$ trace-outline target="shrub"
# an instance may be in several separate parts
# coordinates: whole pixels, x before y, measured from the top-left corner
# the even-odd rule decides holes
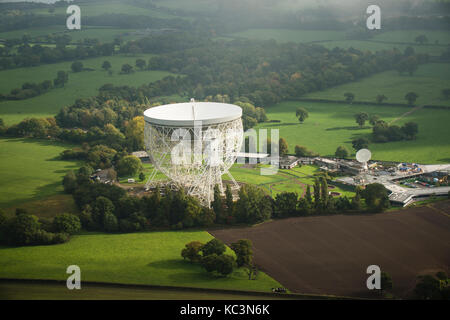
[[[182,249],[181,254],[182,257],[191,261],[192,262],[196,262],[201,260],[201,257],[200,252],[204,244],[198,241],[193,241],[191,242],[186,244],[184,249]]]
[[[61,232],[70,234],[74,234],[80,231],[81,229],[81,223],[79,217],[75,215],[66,213],[64,213],[60,215],[55,217],[53,221],[54,230],[57,232]]]
[[[204,269],[208,272],[216,272],[224,276],[226,276],[232,273],[235,266],[235,261],[233,256],[227,255],[218,255],[214,253],[203,258],[201,263]]]
[[[226,248],[223,242],[215,238],[208,242],[203,246],[201,251],[202,251],[204,257],[210,255],[214,254],[219,255],[223,254],[226,250]]]
[[[103,219],[103,226],[105,231],[110,232],[114,232],[118,231],[118,222],[116,217],[112,213],[106,212]]]

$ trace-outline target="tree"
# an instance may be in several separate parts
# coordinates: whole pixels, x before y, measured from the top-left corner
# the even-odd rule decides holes
[[[258,187],[251,185],[243,185],[239,191],[239,198],[235,205],[235,216],[238,222],[249,223],[256,223],[264,221],[270,218],[272,214],[272,203],[273,201],[271,197],[266,195],[264,191]]]
[[[225,200],[227,211],[228,218],[232,217],[234,212],[234,205],[233,196],[231,188],[229,184],[226,184],[225,195]]]
[[[361,198],[361,194],[362,192],[361,187],[358,186],[355,191],[355,195],[352,199],[351,204],[351,208],[354,210],[360,210],[362,206]]]
[[[216,272],[224,276],[226,276],[232,273],[235,265],[234,257],[225,254],[219,255],[215,254],[215,253],[202,258],[201,263],[207,272]]]
[[[83,66],[82,62],[78,61],[76,61],[72,63],[71,68],[73,72],[79,72],[83,71]]]
[[[142,172],[140,172],[139,176],[139,180],[142,181],[146,180],[145,179],[145,174]]]
[[[241,239],[236,242],[232,243],[230,247],[235,252],[237,259],[236,257],[236,262],[238,267],[241,267],[245,265],[250,265],[252,261],[252,254],[253,256],[252,248],[252,244],[250,240],[246,239]]]
[[[414,122],[408,122],[401,127],[401,129],[407,138],[407,139],[411,140],[415,139],[418,133],[418,124]]]
[[[296,215],[298,195],[296,193],[292,192],[282,192],[278,194],[277,194],[275,198],[274,205],[274,216],[278,217],[279,218],[292,216]]]
[[[444,89],[441,91],[443,96],[444,96],[445,99],[449,99],[450,97],[450,88],[446,88],[448,89]]]
[[[203,255],[203,257],[214,254],[218,255],[222,255],[226,250],[225,244],[221,241],[215,238],[208,242],[203,246],[201,250]]]
[[[118,221],[116,217],[113,213],[107,212],[106,212],[103,217],[103,226],[105,231],[110,232],[114,232],[118,231]]]
[[[102,68],[106,71],[108,71],[112,66],[110,62],[108,61],[104,61],[102,65]]]
[[[63,214],[56,216],[53,221],[53,227],[56,232],[60,232],[70,234],[74,234],[80,231],[81,229],[81,223],[79,217],[75,215],[66,213],[63,213]]]
[[[344,146],[340,146],[336,149],[335,154],[335,155],[337,158],[341,158],[343,159],[348,157],[349,156],[349,152],[347,148]]]
[[[64,189],[65,192],[70,194],[74,192],[77,186],[77,179],[75,175],[74,171],[71,170],[67,172],[63,179],[63,182],[62,182]]]
[[[355,95],[354,94],[350,92],[346,92],[345,94],[344,92],[344,97],[346,98],[346,102],[350,103],[350,104],[354,101],[355,97]]]
[[[57,77],[58,78],[54,79],[54,86],[57,87],[64,87],[64,86],[68,81],[68,73],[64,71],[58,71],[57,73]]]
[[[369,118],[369,123],[373,126],[374,126],[380,121],[380,117],[377,115],[370,115]]]
[[[391,276],[386,272],[381,272],[380,280],[381,284],[381,291],[384,292],[388,292],[392,290],[393,286],[393,284]]]
[[[307,185],[307,189],[306,191],[305,198],[309,205],[312,205],[313,201],[312,202],[311,187],[310,185]]]
[[[92,220],[100,226],[104,225],[104,216],[108,214],[113,214],[115,210],[115,207],[111,200],[103,196],[100,196],[96,198],[97,199],[93,202],[92,209]]]
[[[16,216],[12,218],[6,229],[6,238],[9,244],[14,245],[30,245],[34,243],[36,235],[40,229],[40,224],[37,217],[33,215],[30,215],[24,212],[16,211]]]
[[[213,197],[213,201],[211,202],[211,206],[215,213],[217,221],[220,223],[224,223],[226,220],[224,206],[222,197],[219,186],[215,184],[214,188]]]
[[[191,261],[192,262],[198,262],[202,259],[201,258],[200,252],[204,244],[198,241],[194,241],[187,243],[181,252],[181,257],[182,255],[183,259],[187,259]]]
[[[328,192],[328,186],[326,178],[323,176],[321,176],[320,179],[320,188],[322,207],[325,208],[327,207],[329,195]]]
[[[414,290],[415,295],[418,299],[427,300],[441,299],[441,282],[437,279],[431,275],[424,275],[418,277],[418,281]]]
[[[361,138],[357,138],[353,140],[352,141],[352,146],[355,151],[357,151],[361,149],[368,148],[369,142],[370,141],[366,138],[362,137]]]
[[[131,155],[129,155],[122,158],[118,161],[116,169],[119,176],[123,177],[126,176],[132,176],[134,175],[142,169],[142,164],[140,159],[135,156]]]
[[[381,212],[390,207],[388,195],[388,190],[381,184],[377,183],[367,184],[362,193],[362,197],[364,198],[366,203],[370,210],[377,212]]]
[[[428,42],[428,39],[426,35],[422,34],[423,35],[420,35],[415,38],[415,42],[419,43],[419,44],[423,45],[423,44]]]
[[[137,59],[135,64],[137,68],[138,67],[141,71],[146,67],[146,61],[142,59]]]
[[[298,145],[296,145],[295,148],[295,153],[297,157],[307,157],[316,155],[316,153],[312,151],[307,149],[306,147]]]
[[[133,67],[131,65],[127,64],[123,64],[121,70],[122,73],[125,74],[129,74],[133,71]]]
[[[249,280],[256,279],[258,272],[258,268],[253,263],[249,263],[251,264],[244,265],[244,269],[248,276],[248,278]]]
[[[309,113],[308,112],[305,108],[299,107],[296,111],[296,116],[298,119],[300,123],[302,123],[309,117]]]
[[[356,121],[361,128],[369,118],[368,114],[364,112],[360,112],[354,115]]]
[[[281,156],[285,156],[288,152],[288,145],[285,139],[284,138],[280,138],[279,141],[279,152]]]
[[[385,95],[381,94],[379,95],[377,95],[376,100],[377,103],[380,104],[384,102],[384,101],[388,99]]]
[[[313,186],[314,194],[314,206],[317,210],[319,207],[321,202],[320,193],[320,182],[318,178],[316,177],[314,181],[314,188]]]
[[[407,100],[409,106],[413,106],[415,102],[419,96],[414,92],[409,92],[405,95],[405,99]]]

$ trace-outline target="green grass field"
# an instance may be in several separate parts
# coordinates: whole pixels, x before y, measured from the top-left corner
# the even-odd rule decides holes
[[[428,44],[433,44],[437,43],[442,45],[446,45],[450,44],[450,35],[447,31],[429,30],[395,30],[381,33],[373,37],[372,40],[381,41],[395,42],[412,43],[416,43],[415,40],[416,37],[423,34],[428,38]]]
[[[73,161],[62,161],[58,159],[59,153],[72,146],[51,141],[31,139],[9,139],[1,138],[0,143],[0,208],[5,208],[24,203],[33,200],[38,200],[62,192],[62,178],[68,170],[78,168],[80,163]]]
[[[127,3],[122,2],[115,0],[107,1],[103,3],[98,1],[94,3],[86,3],[88,2],[79,3],[78,6],[80,7],[82,16],[90,17],[94,16],[98,16],[108,14],[116,14],[139,15],[144,15],[150,17],[163,19],[178,18],[179,20],[179,17],[162,12],[158,10],[136,6],[129,2]],[[36,9],[28,10],[35,14],[44,15],[66,15],[67,7],[58,7],[51,13],[46,9]]]
[[[419,96],[416,103],[418,105],[439,105],[450,106],[450,99],[445,99],[442,94],[442,90],[450,87],[450,63],[429,63],[431,64],[420,65],[413,77],[406,74],[401,75],[396,71],[387,71],[353,82],[341,85],[322,91],[315,92],[305,95],[305,98],[325,99],[334,100],[345,100],[344,93],[352,91],[355,95],[355,100],[359,101],[376,102],[376,95],[383,94],[389,99],[385,102],[392,103],[406,103],[405,94],[411,91],[416,92]]]
[[[0,38],[5,39],[22,38],[22,36],[27,35],[32,38],[40,37],[52,34],[60,36],[64,34],[69,35],[72,43],[75,43],[86,38],[93,39],[93,38],[98,39],[102,42],[112,42],[117,37],[121,37],[125,40],[132,40],[140,37],[132,34],[137,30],[133,29],[122,29],[103,27],[83,26],[81,30],[68,30],[65,25],[61,24],[56,26],[40,27],[17,30],[12,31],[0,32]]]
[[[261,165],[252,168],[247,165],[235,164],[229,171],[238,182],[256,185],[260,187],[273,197],[282,192],[296,192],[300,198],[306,191],[307,185],[314,186],[314,174],[319,172],[318,166],[306,165],[288,170],[286,169],[280,169],[275,175],[261,175]],[[345,195],[351,197],[354,195],[354,191],[344,190],[337,186],[333,190],[341,193],[341,195]],[[221,177],[225,180],[229,179],[227,175]]]
[[[159,7],[163,7],[171,9],[179,9],[188,12],[203,13],[203,14],[217,11],[218,7],[218,1],[214,0],[185,0],[181,1],[177,0],[159,0],[155,1],[154,0],[154,4]]]
[[[63,280],[67,279],[66,268],[70,265],[78,265],[81,270],[82,280],[113,283],[134,284],[142,284],[240,290],[270,292],[272,287],[280,287],[280,284],[261,271],[257,280],[250,281],[243,270],[238,269],[229,277],[218,277],[209,274],[198,265],[183,260],[180,253],[186,243],[196,240],[203,242],[209,241],[212,237],[209,233],[202,231],[175,231],[173,232],[161,232],[122,234],[90,234],[73,236],[69,242],[61,245],[25,247],[0,247],[0,278],[29,279],[48,279]]]
[[[17,208],[25,209],[29,213],[35,215],[40,218],[52,218],[63,213],[79,214],[79,210],[75,203],[72,195],[66,194],[58,194],[60,193],[40,199],[28,201],[20,202],[10,207],[3,209],[6,214],[10,217],[14,215]]]
[[[185,289],[181,290],[162,288],[141,288],[133,286],[125,287],[121,286],[117,287],[103,285],[82,283],[82,290],[67,290],[65,283],[36,283],[19,281],[11,282],[0,282],[0,300],[254,300],[305,299],[309,296],[296,295],[298,296],[277,296],[273,295],[267,296],[248,293],[243,294],[192,290]],[[315,296],[309,298],[319,299],[320,297]]]
[[[19,122],[27,117],[44,117],[53,116],[63,107],[72,104],[76,99],[94,96],[98,93],[98,88],[107,83],[111,83],[115,85],[127,85],[137,87],[144,84],[161,79],[171,74],[164,71],[137,71],[131,74],[125,75],[120,74],[121,66],[126,63],[134,66],[137,58],[141,58],[147,61],[153,55],[147,54],[143,54],[137,56],[119,55],[108,57],[102,57],[82,60],[84,67],[95,69],[95,71],[85,71],[77,73],[69,72],[69,81],[64,88],[59,88],[53,89],[42,95],[30,99],[14,101],[6,101],[0,102],[0,117],[9,125]],[[62,63],[50,64],[27,68],[23,68],[0,71],[0,92],[4,94],[8,93],[13,89],[19,87],[25,82],[41,82],[45,80],[53,80],[56,76],[57,71],[62,70],[69,71],[72,62],[64,62]],[[108,60],[112,65],[113,75],[111,76],[101,68],[102,62]]]
[[[257,128],[280,129],[280,137],[284,137],[289,145],[289,150],[292,154],[296,145],[302,145],[324,156],[333,156],[336,149],[340,145],[345,145],[351,151],[351,140],[356,137],[363,136],[369,137],[372,128],[359,129],[354,119],[354,114],[361,112],[378,115],[382,119],[389,122],[411,110],[405,107],[353,105],[326,103],[294,102],[284,102],[266,109],[268,118],[272,120],[280,120],[280,123],[261,123]],[[399,125],[409,121],[413,121],[419,123],[419,132],[417,140],[383,143],[370,143],[369,148],[372,152],[372,158],[378,160],[402,161],[422,163],[450,163],[450,148],[448,141],[450,130],[448,125],[450,114],[449,110],[421,109],[397,121]],[[309,112],[309,117],[303,124],[299,123],[295,116],[295,109],[300,106],[305,107]]]
[[[228,35],[228,39],[237,38],[243,38],[259,40],[275,40],[278,42],[287,42],[310,43],[316,42],[318,44],[330,49],[337,47],[348,48],[352,47],[364,51],[371,51],[373,52],[397,48],[403,52],[409,45],[414,48],[416,53],[428,53],[432,55],[438,55],[447,50],[445,45],[450,43],[450,37],[449,33],[444,31],[422,30],[388,31],[377,35],[368,41],[360,40],[347,40],[345,31],[302,30],[282,29],[269,29],[259,28],[233,33]],[[419,45],[414,41],[416,36],[424,34],[428,37],[429,41],[426,45]],[[434,45],[436,40],[441,46]],[[378,41],[393,42],[391,43],[383,43]]]
[[[248,29],[248,30],[231,34],[230,33],[230,37],[243,38],[253,39],[258,40],[275,40],[278,42],[299,42],[299,43],[320,41],[327,40],[345,40],[345,32],[339,31],[306,30],[275,29]]]

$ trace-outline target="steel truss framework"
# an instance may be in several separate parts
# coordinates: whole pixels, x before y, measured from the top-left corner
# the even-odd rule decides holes
[[[222,181],[222,175],[227,174],[233,183],[233,188],[240,188],[229,171],[236,160],[237,154],[241,149],[243,138],[243,126],[240,118],[232,121],[206,126],[196,123],[194,127],[179,127],[167,126],[145,122],[144,137],[146,149],[154,165],[154,169],[145,185],[147,189],[161,184],[160,180],[155,179],[158,170],[165,175],[178,187],[185,188],[189,195],[197,197],[202,204],[209,207],[213,198],[214,186],[218,185],[222,193],[224,192]]]

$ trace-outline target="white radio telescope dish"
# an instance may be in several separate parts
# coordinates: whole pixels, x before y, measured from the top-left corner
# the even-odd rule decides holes
[[[361,163],[366,163],[370,160],[372,155],[370,151],[371,150],[365,149],[360,149],[356,154],[356,160]]]

